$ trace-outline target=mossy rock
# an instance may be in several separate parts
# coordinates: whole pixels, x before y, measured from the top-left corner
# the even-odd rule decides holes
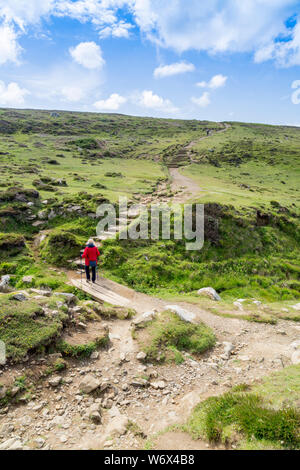
[[[22,251],[25,247],[26,246],[25,241],[23,236],[15,233],[0,233],[0,253],[2,252],[4,257],[5,256],[9,255],[10,256],[18,253]]]
[[[79,255],[82,244],[78,238],[70,232],[57,230],[52,232],[43,243],[41,247],[41,253],[43,257],[50,263],[59,266],[63,266],[68,264],[68,260],[74,258]]]

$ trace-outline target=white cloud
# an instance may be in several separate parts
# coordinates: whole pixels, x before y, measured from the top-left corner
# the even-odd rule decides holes
[[[283,24],[284,19],[294,12],[293,7],[297,6],[299,0],[245,0],[241,1],[233,0],[202,0],[199,8],[199,0],[179,0],[172,2],[165,0],[135,0],[136,17],[140,26],[150,37],[162,45],[181,51],[190,49],[205,50],[212,52],[235,51],[250,51],[268,37],[272,38],[284,29]]]
[[[138,102],[139,105],[144,107],[146,108],[164,111],[170,113],[176,113],[178,110],[173,104],[170,100],[166,99],[163,98],[158,95],[153,93],[153,91],[149,90],[144,90],[139,97]]]
[[[81,87],[75,86],[65,86],[61,89],[61,93],[62,97],[66,99],[66,101],[73,102],[77,102],[81,101],[84,97],[85,95],[84,91]]]
[[[17,36],[12,26],[6,25],[0,26],[0,65],[1,65],[7,62],[13,62],[17,64],[19,63],[19,56],[21,52],[21,48],[17,42]]]
[[[274,60],[279,66],[283,67],[287,67],[300,65],[300,15],[298,18],[298,22],[295,26],[292,31],[288,33],[289,39],[285,38],[285,40],[277,41],[270,42],[264,45],[256,51],[255,56],[255,62],[259,63],[270,60]]]
[[[292,87],[291,88],[296,90],[292,93],[292,95],[291,99],[293,104],[297,105],[300,104],[300,80],[297,80],[292,83]]]
[[[133,25],[124,21],[119,21],[121,22],[116,23],[111,26],[108,26],[100,30],[99,34],[100,38],[106,38],[111,36],[117,38],[129,38],[130,34],[130,30],[134,27]]]
[[[105,61],[102,56],[102,51],[99,45],[94,42],[83,42],[79,44],[74,48],[70,48],[70,53],[74,61],[88,69],[98,69],[104,67]]]
[[[221,74],[219,74],[214,76],[213,76],[211,80],[208,82],[203,81],[196,84],[198,87],[215,89],[218,88],[222,87],[225,85],[228,78],[228,77],[225,76]]]
[[[22,106],[25,102],[25,96],[29,94],[29,91],[20,87],[17,83],[13,82],[10,83],[6,86],[4,82],[0,80],[0,106]]]
[[[78,109],[95,99],[101,88],[103,81],[102,74],[97,70],[88,70],[79,66],[74,63],[65,64],[61,63],[52,68],[42,71],[40,69],[37,71],[33,69],[31,78],[24,81],[25,87],[32,91],[33,100],[38,104],[38,106],[43,108],[48,105],[55,105],[61,103],[65,106],[66,102],[76,104],[76,108]]]
[[[137,25],[144,36],[155,44],[181,52],[193,49],[213,54],[220,53],[254,52],[256,62],[274,59],[279,66],[289,66],[300,65],[300,7],[299,0],[201,0],[201,8],[198,0],[31,0],[0,0],[0,18],[5,26],[14,27],[16,31],[25,33],[29,26],[39,23],[41,19],[53,16],[72,18],[81,22],[91,22],[98,31],[101,37],[119,37],[128,38],[133,27]],[[293,15],[298,15],[293,25],[284,22]],[[133,16],[134,25],[123,18],[128,14]],[[15,49],[19,49],[15,37]]]
[[[193,97],[192,96],[191,101],[198,106],[203,107],[203,108],[208,106],[211,102],[210,97],[210,93],[208,92],[204,92],[200,98]]]
[[[60,0],[57,2],[54,0],[0,0],[0,16],[7,22],[13,22],[17,24],[21,29],[24,29],[26,25],[35,23],[39,22],[41,17],[50,13],[56,3],[61,3]]]
[[[101,100],[94,103],[94,107],[98,109],[99,110],[113,110],[115,111],[119,109],[122,104],[123,104],[128,100],[124,97],[123,97],[116,93],[112,93],[109,98],[105,100]]]
[[[176,75],[194,71],[195,70],[195,66],[191,63],[183,62],[179,62],[168,65],[162,65],[158,67],[154,70],[154,77],[157,78],[164,78],[164,77]]]

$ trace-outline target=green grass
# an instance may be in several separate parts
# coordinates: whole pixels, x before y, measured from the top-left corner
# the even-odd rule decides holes
[[[134,333],[140,347],[147,355],[146,360],[152,362],[159,362],[170,361],[178,364],[184,361],[180,352],[187,351],[193,354],[198,355],[212,348],[215,343],[215,337],[211,329],[202,323],[195,325],[182,321],[176,314],[169,312],[163,312],[157,316],[154,320],[141,329],[137,329]]]
[[[229,392],[219,396],[211,397],[200,403],[194,409],[184,429],[196,439],[205,438],[210,441],[236,445],[240,448],[249,449],[278,448],[300,448],[300,417],[299,404],[300,366],[293,366],[285,369],[264,379],[261,383],[249,387],[242,385],[233,389]]]
[[[199,195],[199,201],[208,202],[217,202],[223,204],[232,204],[236,207],[262,207],[274,200],[286,206],[299,208],[300,198],[298,184],[300,174],[299,155],[300,130],[292,127],[231,123],[231,128],[225,132],[199,142],[195,145],[193,159],[198,162],[183,169],[183,173],[195,180],[203,191]]]
[[[71,345],[71,344],[67,342],[62,340],[57,342],[55,348],[58,352],[62,353],[64,357],[79,358],[86,358],[90,357],[92,353],[101,347],[106,346],[109,340],[108,336],[106,333],[103,337],[99,337],[94,341],[84,344]]]
[[[29,300],[21,302],[12,299],[11,295],[2,295],[0,298],[0,339],[5,343],[7,359],[17,361],[25,357],[28,352],[37,351],[42,352],[52,341],[60,336],[63,328],[63,324],[66,319],[65,313],[61,312],[55,317],[43,316],[42,306],[34,300]]]
[[[134,241],[108,241],[103,244],[102,264],[105,270],[113,279],[126,284],[140,291],[161,295],[172,295],[193,294],[202,287],[212,286],[219,292],[224,300],[243,298],[251,298],[271,302],[299,299],[300,293],[299,248],[299,224],[297,218],[288,212],[285,217],[281,216],[280,207],[269,210],[266,226],[261,226],[256,213],[253,209],[243,213],[230,206],[210,204],[205,206],[206,215],[205,244],[200,252],[186,251],[185,242],[173,240],[163,241],[140,240]]]

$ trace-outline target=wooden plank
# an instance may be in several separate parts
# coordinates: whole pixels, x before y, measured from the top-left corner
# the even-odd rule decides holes
[[[77,279],[72,279],[72,284],[77,288],[87,293],[92,296],[96,300],[104,301],[112,305],[126,307],[130,302],[129,300],[102,286],[98,284],[87,284],[84,280],[81,284],[81,280]]]

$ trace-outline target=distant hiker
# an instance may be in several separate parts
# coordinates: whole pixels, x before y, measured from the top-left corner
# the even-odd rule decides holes
[[[95,245],[93,240],[89,239],[87,243],[87,245],[81,257],[85,259],[85,266],[86,278],[87,282],[90,282],[90,266],[92,270],[92,282],[95,283],[96,281],[96,274],[97,262],[100,255],[100,253],[98,249]]]

